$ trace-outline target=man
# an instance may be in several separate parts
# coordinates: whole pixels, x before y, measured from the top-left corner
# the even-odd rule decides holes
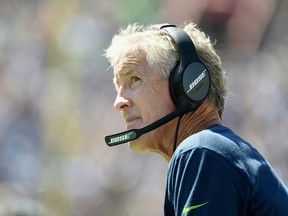
[[[115,35],[110,46],[106,51],[106,56],[114,69],[114,79],[117,95],[114,106],[120,112],[126,123],[127,132],[106,137],[107,144],[112,146],[128,141],[130,148],[136,151],[147,151],[156,152],[163,156],[169,163],[164,209],[165,216],[179,215],[225,215],[230,216],[247,215],[278,216],[288,215],[288,193],[287,189],[268,163],[253,147],[222,124],[221,117],[223,113],[227,93],[225,85],[225,74],[222,68],[220,59],[213,47],[208,37],[193,24],[186,25],[183,30],[169,24],[148,26],[146,27],[135,24],[120,30],[119,34]]]

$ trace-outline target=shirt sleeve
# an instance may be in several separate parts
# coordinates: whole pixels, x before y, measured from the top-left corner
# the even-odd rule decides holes
[[[171,162],[168,174],[165,207],[169,208],[174,213],[168,215],[185,216],[205,216],[209,215],[218,216],[241,216],[246,214],[250,191],[250,187],[248,181],[241,172],[222,156],[209,149],[198,147],[183,153],[172,161]]]

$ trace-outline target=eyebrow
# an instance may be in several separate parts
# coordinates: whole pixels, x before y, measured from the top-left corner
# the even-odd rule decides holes
[[[132,70],[127,70],[125,71],[121,71],[115,75],[114,74],[113,81],[114,85],[117,86],[118,86],[119,82],[119,78],[122,77],[129,76],[135,72]]]
[[[120,71],[118,74],[118,75],[123,76],[128,76],[132,74],[133,73],[135,72],[132,70],[126,70],[124,71]]]

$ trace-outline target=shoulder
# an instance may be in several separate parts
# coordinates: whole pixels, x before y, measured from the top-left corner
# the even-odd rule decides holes
[[[237,208],[239,199],[237,197],[237,191],[240,191],[243,200],[247,199],[250,186],[250,184],[245,178],[239,170],[235,168],[233,164],[222,154],[225,150],[216,147],[228,142],[217,133],[211,129],[207,129],[191,136],[182,142],[181,144],[176,150],[170,162],[167,179],[167,198],[176,211],[177,212],[181,212],[185,206],[190,206],[194,204],[209,202],[209,206],[204,207],[205,215],[209,215],[214,214],[210,211],[216,211],[216,209],[225,209],[229,205],[229,212]],[[227,197],[236,197],[232,200],[227,200]],[[227,201],[230,205],[223,204]]]
[[[260,155],[258,151],[254,148],[247,142],[233,132],[233,131],[226,127],[221,125],[215,125],[198,133],[194,134],[187,138],[179,145],[174,154],[170,162],[171,166],[175,165],[180,158],[184,157],[182,156],[191,154],[197,150],[198,154],[203,153],[207,151],[213,152],[214,159],[215,157],[225,161],[231,165],[246,177],[249,182],[254,181],[255,173],[261,164],[266,163],[264,158]],[[183,158],[187,158],[187,162],[189,162],[189,157],[185,157]]]
[[[248,149],[253,148],[249,144],[234,133],[226,127],[219,125],[215,125],[207,129],[201,131],[188,137],[179,145],[174,154],[173,157],[177,157],[196,148],[204,148],[215,152],[225,157],[232,154],[230,153],[236,153],[235,150],[240,149],[247,151]]]
[[[286,188],[269,163],[252,146],[229,129],[223,126],[216,125],[189,137],[180,144],[173,155],[169,164],[167,179],[167,195],[175,209],[183,209],[185,205],[190,205],[195,196],[200,203],[208,200],[212,205],[212,202],[218,205],[213,205],[213,211],[217,208],[221,210],[229,206],[229,210],[235,213],[250,206],[240,206],[239,203],[247,203],[247,200],[252,199],[249,211],[260,210],[257,208],[253,210],[252,206],[267,206],[262,212],[270,212],[266,215],[278,215],[271,211],[286,212],[288,207],[283,207],[287,202],[288,197]],[[228,197],[234,197],[232,200]],[[236,208],[230,208],[232,206]]]

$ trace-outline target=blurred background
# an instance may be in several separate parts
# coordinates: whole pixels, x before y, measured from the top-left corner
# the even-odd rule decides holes
[[[268,160],[287,185],[288,181],[288,144],[287,140],[288,118],[288,0],[126,0],[0,0],[0,216],[112,216],[140,216],[163,215],[163,203],[167,166],[167,162],[159,155],[151,154],[133,153],[126,144],[109,149],[104,142],[105,135],[124,130],[125,126],[119,114],[112,108],[115,94],[112,82],[112,71],[103,55],[103,49],[107,48],[113,35],[122,27],[135,22],[146,24],[168,22],[179,25],[192,20],[216,42],[215,46],[222,59],[228,78],[228,87],[230,94],[224,114],[224,123],[254,145]]]

